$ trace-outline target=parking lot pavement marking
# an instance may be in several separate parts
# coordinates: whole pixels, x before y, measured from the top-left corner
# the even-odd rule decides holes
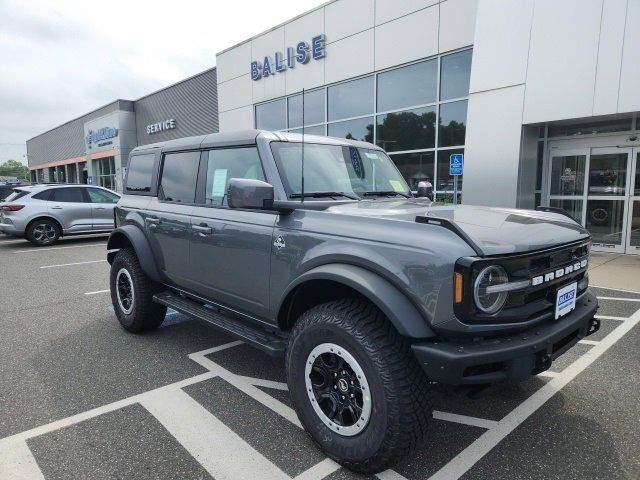
[[[601,320],[608,320],[619,321],[623,322],[629,320],[631,317],[608,316],[599,315],[595,315],[594,318]]]
[[[90,292],[85,292],[84,295],[93,295],[105,293],[110,292],[110,290],[108,289],[104,290],[102,290]]]
[[[408,480],[408,479],[400,474],[393,470],[387,470],[385,471],[380,473],[375,476],[380,480]]]
[[[41,266],[40,269],[45,269],[63,267],[81,265],[99,263],[107,262],[106,258],[103,260],[99,260],[80,262],[71,263],[65,264],[51,265]]]
[[[558,373],[553,371],[547,370],[545,371],[539,372],[537,375],[542,377],[553,378],[558,376],[560,374]]]
[[[628,293],[632,293],[640,295],[640,292],[636,291],[630,290],[621,289],[608,287],[596,285],[591,285],[590,283],[589,287],[594,288],[599,288],[609,290],[613,290]]]
[[[623,301],[636,302],[640,302],[640,298],[632,298],[618,297],[598,296],[597,298],[600,300],[606,300]]]
[[[295,477],[295,480],[320,480],[333,473],[341,468],[341,466],[330,458],[326,458],[326,459],[318,463],[309,469]]]
[[[577,342],[579,343],[587,345],[591,345],[594,346],[599,344],[601,342],[599,341],[590,340],[586,339],[584,339]]]
[[[103,243],[99,244],[77,245],[70,246],[54,247],[35,247],[31,249],[25,250],[18,250],[11,253],[17,254],[22,253],[38,253],[47,252],[51,250],[69,249],[80,248],[85,248],[89,247],[102,246],[106,247],[107,243]]]
[[[289,477],[272,463],[256,451],[222,422],[182,390],[172,389],[148,395],[140,402],[214,478],[252,478],[258,473],[266,478],[281,479],[289,479]]]
[[[623,322],[599,343],[561,372],[498,422],[496,426],[486,432],[432,476],[429,480],[443,480],[458,479],[470,469],[509,434],[579,374],[595,361],[640,322],[640,310],[637,310],[627,321]]]
[[[4,480],[44,480],[44,477],[33,455],[25,442],[18,442],[4,449],[0,448],[0,477]]]
[[[446,412],[434,410],[433,413],[433,418],[439,420],[447,421],[457,423],[478,427],[486,429],[490,429],[496,427],[498,423],[497,421],[490,420],[474,417]]]
[[[257,378],[244,376],[239,376],[237,377],[257,387],[261,387],[278,390],[284,391],[288,391],[288,386],[286,383]]]
[[[272,410],[300,428],[303,428],[294,410],[258,388],[247,380],[249,377],[242,377],[232,373],[205,356],[215,352],[211,349],[191,354],[188,357],[193,360],[211,372],[222,378],[243,392]]]

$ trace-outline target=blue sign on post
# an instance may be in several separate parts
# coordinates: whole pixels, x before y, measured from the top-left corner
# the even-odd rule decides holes
[[[92,185],[93,185],[93,176],[88,176],[87,179],[87,184]]]
[[[463,171],[463,153],[457,154],[450,154],[450,176],[457,176],[462,175]]]

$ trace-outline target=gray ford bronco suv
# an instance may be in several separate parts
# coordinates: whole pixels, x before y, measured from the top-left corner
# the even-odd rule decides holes
[[[124,193],[114,212],[116,227],[108,240],[111,296],[117,318],[126,330],[139,334],[161,325],[168,307],[209,324],[274,356],[284,357],[291,399],[304,429],[327,455],[354,471],[369,473],[382,471],[409,453],[427,433],[431,417],[430,390],[434,382],[458,385],[520,380],[548,369],[553,360],[598,328],[596,297],[588,289],[587,268],[590,244],[589,233],[563,212],[438,205],[427,196],[414,196],[396,167],[382,149],[365,142],[253,130],[180,139],[136,148],[130,154]]]

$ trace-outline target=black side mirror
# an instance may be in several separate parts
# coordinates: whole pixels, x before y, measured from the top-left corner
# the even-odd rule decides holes
[[[434,197],[433,192],[433,186],[430,182],[424,181],[422,181],[418,183],[417,197],[426,197],[430,199],[432,201]]]
[[[271,209],[273,204],[274,196],[274,190],[273,186],[263,181],[252,179],[233,178],[229,180],[227,193],[228,197],[228,204],[230,208],[248,209]]]

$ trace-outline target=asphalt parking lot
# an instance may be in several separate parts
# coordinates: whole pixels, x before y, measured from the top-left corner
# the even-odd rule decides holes
[[[323,456],[302,431],[287,394],[282,363],[204,325],[170,313],[160,330],[139,337],[121,330],[110,309],[105,236],[65,239],[54,247],[37,248],[24,241],[0,237],[0,479],[152,479],[255,478],[344,479],[359,478]],[[598,287],[602,330],[561,357],[547,373],[517,385],[497,385],[481,390],[435,386],[435,411],[429,438],[411,458],[377,477],[384,480],[416,479],[527,479],[640,478],[640,294]]]

